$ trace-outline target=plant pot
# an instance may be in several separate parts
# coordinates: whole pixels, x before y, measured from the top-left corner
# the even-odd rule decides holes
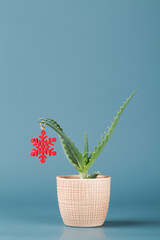
[[[109,204],[110,194],[110,187],[111,177],[107,176],[100,175],[94,179],[80,179],[79,175],[66,175],[64,176],[57,176],[57,190],[58,202],[61,216],[63,221],[65,225],[69,226],[80,227],[95,227],[103,225],[107,214]]]

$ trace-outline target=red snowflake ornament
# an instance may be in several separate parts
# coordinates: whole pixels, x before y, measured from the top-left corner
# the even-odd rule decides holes
[[[48,140],[44,140],[48,137],[44,134],[46,133],[43,129],[40,136],[39,134],[39,138],[41,139],[36,138],[32,138],[31,141],[35,147],[35,148],[31,149],[34,151],[29,154],[33,157],[35,156],[39,156],[37,157],[39,158],[41,163],[45,163],[45,159],[47,158],[46,155],[48,154],[49,156],[53,155],[54,156],[57,154],[55,150],[54,152],[54,148],[49,148],[55,144],[52,142],[56,142],[56,138],[48,138]]]

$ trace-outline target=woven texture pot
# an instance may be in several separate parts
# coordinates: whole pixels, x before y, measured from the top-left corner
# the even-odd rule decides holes
[[[57,176],[57,190],[58,202],[61,216],[63,221],[65,225],[77,227],[94,227],[103,225],[107,214],[109,204],[110,194],[110,187],[111,177],[107,176],[100,175],[95,179],[80,179],[79,175],[68,175],[64,176]]]

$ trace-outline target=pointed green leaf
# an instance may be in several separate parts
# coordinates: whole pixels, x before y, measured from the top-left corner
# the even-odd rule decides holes
[[[117,116],[115,118],[114,116],[114,120],[115,121],[111,122],[111,126],[109,127],[108,128],[108,132],[106,133],[105,134],[102,138],[101,142],[99,142],[98,146],[94,147],[94,152],[92,152],[89,158],[89,162],[88,163],[85,167],[86,170],[88,170],[92,165],[96,159],[102,151],[112,135],[113,132],[123,112],[125,108],[130,101],[133,96],[137,90],[137,88],[126,100],[120,108],[120,110],[121,111],[117,112]]]
[[[88,162],[88,138],[86,132],[84,132],[84,152],[83,157],[84,161],[83,163],[85,166]]]
[[[92,173],[87,177],[90,179],[95,178],[99,175],[101,175],[100,171],[97,171]]]
[[[38,120],[46,122],[46,126],[47,125],[53,129],[58,133],[62,147],[67,158],[70,162],[70,163],[74,165],[74,166],[78,171],[82,171],[83,170],[83,166],[82,165],[83,159],[82,155],[78,150],[78,149],[70,139],[70,137],[67,137],[67,134],[63,132],[63,130],[57,122],[52,119],[48,118],[41,118]]]

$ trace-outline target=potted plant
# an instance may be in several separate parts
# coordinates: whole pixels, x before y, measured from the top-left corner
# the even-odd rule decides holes
[[[137,88],[126,100],[121,107],[113,121],[108,129],[101,138],[103,138],[98,143],[93,152],[89,152],[88,145],[88,140],[87,135],[88,134],[84,133],[84,153],[79,152],[77,147],[75,145],[70,139],[57,122],[52,119],[48,118],[40,118],[39,120],[44,122],[50,127],[57,132],[58,135],[65,154],[70,163],[75,167],[79,174],[77,175],[73,175],[57,176],[57,193],[60,212],[62,219],[65,224],[69,226],[82,227],[91,227],[100,226],[104,223],[107,213],[109,204],[110,194],[110,187],[111,177],[109,176],[101,175],[100,172],[96,172],[88,174],[90,168],[104,148],[111,136],[125,108],[137,90]]]

